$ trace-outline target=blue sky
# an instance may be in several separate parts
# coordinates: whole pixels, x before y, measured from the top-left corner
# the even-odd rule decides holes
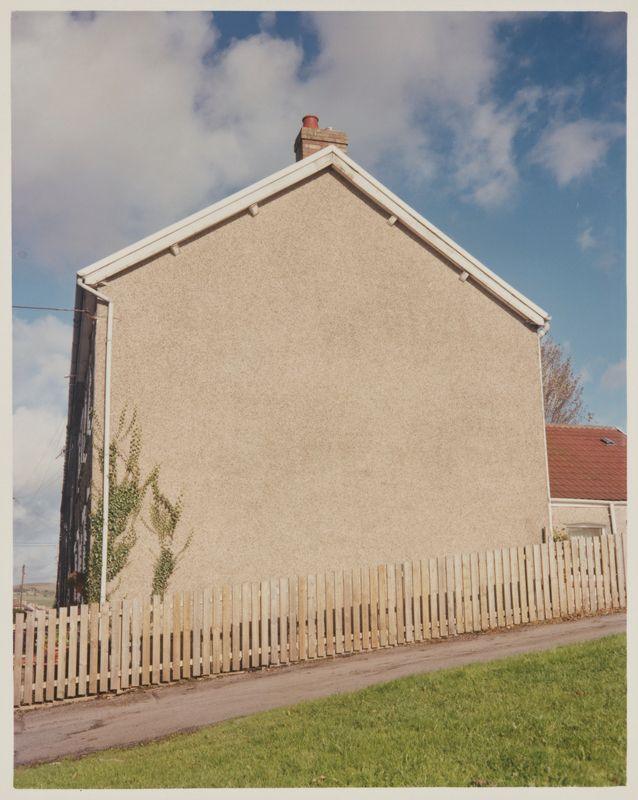
[[[14,304],[73,306],[74,271],[292,162],[292,143],[303,113],[318,113],[322,124],[348,131],[351,156],[436,225],[552,315],[552,336],[566,346],[584,380],[585,400],[596,421],[626,428],[625,371],[625,15],[604,13],[489,14],[485,13],[222,13],[14,14],[12,63]],[[52,579],[54,574],[66,402],[71,340],[71,314],[18,311],[14,312],[15,564],[27,561],[32,579]]]

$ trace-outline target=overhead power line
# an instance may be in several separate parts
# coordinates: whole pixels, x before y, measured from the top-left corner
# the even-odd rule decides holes
[[[96,319],[96,317],[88,312],[88,310],[80,308],[52,307],[42,306],[20,305],[12,305],[13,309],[42,310],[54,311],[61,312],[80,312],[86,314],[93,319]]]

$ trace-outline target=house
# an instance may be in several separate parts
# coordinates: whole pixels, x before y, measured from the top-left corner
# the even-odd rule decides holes
[[[318,125],[317,117],[305,117],[295,144],[296,162],[223,200],[78,272],[59,552],[58,602],[94,595],[105,524],[101,508],[108,504],[108,592],[115,598],[286,574],[539,541],[551,526],[538,338],[549,328],[549,316],[393,194],[347,155],[347,135]],[[119,451],[117,475],[109,475],[107,443]]]
[[[567,534],[573,536],[611,534],[626,532],[627,522],[627,436],[620,428],[583,425],[547,425],[546,433],[547,441],[553,524],[554,531],[564,529]]]

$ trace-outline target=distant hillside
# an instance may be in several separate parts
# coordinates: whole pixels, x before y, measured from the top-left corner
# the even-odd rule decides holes
[[[55,583],[25,583],[23,595],[23,605],[28,603],[41,606],[53,607],[55,602]],[[20,589],[20,585],[14,585],[13,594],[13,601],[14,607],[18,605],[19,601]]]

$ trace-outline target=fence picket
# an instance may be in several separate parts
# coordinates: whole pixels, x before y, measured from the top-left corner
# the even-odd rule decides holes
[[[571,542],[569,540],[561,542],[563,553],[566,586],[567,608],[567,612],[571,617],[575,612],[575,593],[573,575],[572,553],[571,548]]]
[[[22,698],[24,704],[30,705],[33,700],[34,667],[35,661],[34,655],[35,635],[35,613],[29,610],[26,614],[25,630],[24,685],[24,689]]]
[[[307,578],[307,617],[308,631],[307,635],[308,647],[308,659],[314,659],[317,655],[317,636],[316,613],[316,575],[309,575]]]
[[[308,599],[307,576],[300,576],[298,580],[298,616],[299,634],[298,638],[299,644],[299,661],[307,660],[308,654],[307,618],[308,614],[307,597]]]
[[[479,554],[479,588],[480,598],[481,620],[481,629],[486,631],[489,627],[488,598],[487,571],[487,553],[484,551]]]
[[[280,659],[281,663],[290,663],[289,632],[289,584],[287,578],[280,578],[279,585],[280,618],[279,635]]]
[[[402,644],[406,642],[405,631],[404,587],[404,580],[402,564],[394,563],[395,587],[396,606],[397,628],[397,640],[398,644]]]
[[[619,608],[620,604],[619,597],[619,573],[616,559],[615,542],[615,538],[612,534],[607,537],[607,542],[609,562],[611,592],[612,602],[612,608]]]
[[[130,673],[131,665],[130,661],[131,655],[130,628],[130,601],[125,598],[122,603],[122,644],[120,660],[120,667],[121,671],[120,684],[122,689],[128,688],[130,683]],[[83,650],[86,652],[86,645]]]
[[[370,597],[369,570],[366,568],[358,568],[360,574],[361,586],[361,644],[363,650],[370,650]]]
[[[251,666],[256,669],[260,664],[260,583],[256,581],[251,583],[251,618],[250,622],[251,634]],[[290,582],[290,590],[291,600],[296,598],[296,592],[293,592],[293,585],[297,586],[291,577]]]
[[[448,637],[447,604],[447,585],[446,560],[443,555],[437,559],[438,587],[438,600],[439,622],[439,633],[441,637]]]
[[[141,609],[138,597],[132,600],[131,621],[131,676],[130,685],[136,688],[140,683],[140,673],[141,651],[140,645],[141,625]],[[93,678],[93,639],[94,633],[93,624],[94,614],[92,609],[90,609],[90,645],[91,657],[90,678],[89,689],[91,689]]]
[[[183,678],[191,678],[192,638],[193,602],[193,595],[191,591],[183,593],[183,628],[182,651],[182,674]]]
[[[379,624],[379,592],[378,571],[377,567],[372,566],[367,570],[369,574],[370,619],[370,645],[372,649],[376,649],[380,647]]]
[[[495,573],[496,599],[497,623],[498,627],[505,627],[506,623],[504,595],[503,564],[502,549],[494,549]]]
[[[502,548],[501,552],[503,575],[504,604],[505,608],[505,626],[509,628],[513,623],[512,590],[510,553],[508,548]]]
[[[473,622],[472,599],[470,553],[464,553],[461,558],[463,600],[464,606],[463,612],[464,624],[464,631],[470,634],[474,629]]]
[[[423,612],[422,601],[422,587],[421,564],[419,560],[412,561],[412,581],[413,603],[413,614],[414,636],[415,641],[422,641],[424,637]]]
[[[459,634],[465,632],[465,607],[463,599],[463,584],[462,559],[460,555],[454,555],[454,562],[455,588],[454,590],[455,602],[455,610],[456,630]]]
[[[299,660],[298,635],[298,611],[299,591],[297,578],[289,578],[288,585],[289,611],[289,628],[290,632],[289,647],[289,655],[290,661],[294,663]]]
[[[388,645],[393,646],[398,644],[397,631],[396,596],[396,574],[393,564],[386,564],[387,588],[388,630]]]
[[[270,663],[277,666],[280,662],[279,643],[279,618],[280,614],[279,603],[279,581],[273,578],[270,583]]]
[[[603,590],[603,608],[608,610],[612,608],[611,593],[611,587],[609,571],[609,552],[607,542],[607,535],[600,536],[600,544],[601,556],[600,560],[602,580]]]
[[[480,574],[478,552],[471,552],[469,556],[470,582],[472,631],[477,632],[481,630],[480,586]]]
[[[388,629],[387,602],[387,566],[382,564],[378,566],[377,570],[378,576],[378,593],[379,597],[378,604],[379,634],[379,642],[381,647],[387,647],[389,642]]]
[[[165,594],[162,600],[162,619],[163,623],[161,647],[161,681],[166,682],[171,681],[171,668],[172,664],[171,657],[171,631],[173,627],[173,617],[171,600]]]
[[[221,618],[221,671],[226,672],[230,671],[231,665],[231,637],[232,615],[232,598],[231,587],[225,583],[222,587]],[[269,609],[264,608],[264,586],[270,586],[265,580],[262,584],[262,626],[268,619]],[[269,652],[267,647],[262,650],[262,666],[269,661],[264,662],[264,651]],[[262,641],[268,641],[268,633],[264,637],[262,634]],[[269,607],[269,592],[267,592],[267,601]]]
[[[574,609],[576,614],[582,613],[583,609],[582,586],[581,581],[579,544],[577,538],[572,538],[569,542],[571,553],[571,559],[573,578],[574,600]]]
[[[412,565],[410,561],[404,561],[403,566],[404,612],[405,641],[411,644],[415,639],[415,626],[413,604],[413,576]]]
[[[68,670],[67,693],[67,697],[75,697],[77,693],[78,657],[78,643],[77,636],[78,614],[79,606],[71,606],[69,612],[68,654]],[[107,641],[101,643],[102,649],[108,648],[108,627],[103,638]],[[106,604],[106,609],[102,606],[101,614],[105,614],[108,620],[108,605]],[[106,691],[106,677],[103,684],[101,684],[100,691]]]
[[[54,700],[55,678],[55,647],[57,628],[57,610],[53,608],[47,610],[45,619],[46,631],[45,674],[45,700],[50,701]]]
[[[241,652],[241,666],[242,670],[247,670],[250,666],[250,624],[251,594],[250,583],[244,582],[241,587]]]
[[[517,549],[518,556],[519,584],[519,589],[521,612],[521,622],[526,623],[530,621],[529,615],[528,594],[525,550],[524,546],[519,546]]]
[[[423,637],[426,641],[432,638],[432,619],[430,611],[430,568],[429,564],[425,559],[421,559],[420,563],[421,575],[421,620],[423,627]]]
[[[335,616],[335,652],[339,654],[344,652],[344,644],[343,627],[344,623],[343,612],[343,576],[342,572],[337,572],[334,577]]]
[[[525,580],[527,588],[528,614],[531,622],[537,621],[538,617],[537,607],[535,593],[534,570],[533,555],[533,545],[524,545],[525,561]]]
[[[211,639],[212,617],[212,594],[210,589],[206,589],[203,593],[202,604],[202,675],[210,675],[211,671]]]
[[[142,662],[141,685],[146,687],[150,682],[151,660],[151,646],[150,642],[151,620],[151,606],[149,600],[144,600],[142,611]]]
[[[512,613],[514,625],[521,624],[520,588],[519,581],[518,551],[516,547],[509,547],[510,572],[512,597]]]
[[[326,595],[325,574],[321,573],[316,575],[317,598],[317,657],[325,657],[326,653],[326,634],[325,630],[326,622]]]
[[[239,671],[241,668],[241,647],[242,645],[240,632],[242,607],[241,590],[241,584],[235,584],[231,586],[232,596],[231,633],[231,667],[232,671]],[[271,618],[274,618],[274,624],[277,625],[278,613],[271,612]],[[273,640],[272,650],[277,654],[277,661],[274,663],[278,663],[278,650],[276,645]],[[272,586],[275,582],[271,582],[271,599],[272,597]],[[276,602],[272,598],[270,602]],[[278,601],[278,591],[277,593],[277,603]]]
[[[545,603],[543,591],[542,576],[542,569],[541,544],[534,544],[532,548],[532,552],[534,579],[533,582],[537,618],[539,621],[545,619]]]
[[[89,694],[97,694],[100,663],[100,603],[92,603],[89,607]],[[69,683],[71,679],[71,666],[69,661]]]
[[[78,667],[78,694],[82,696],[86,695],[87,691],[88,642],[89,624],[88,609],[88,605],[82,604],[79,610],[79,644]]]
[[[343,604],[344,622],[343,626],[344,642],[344,650],[347,654],[353,651],[352,611],[353,600],[352,589],[352,570],[346,570],[343,576]]]
[[[172,644],[171,672],[172,680],[180,680],[181,676],[182,646],[182,632],[183,628],[182,617],[182,597],[180,593],[173,593],[171,605],[172,635],[171,634]]]
[[[152,597],[152,634],[151,657],[151,683],[156,684],[160,683],[161,647],[162,613],[162,606],[161,597],[157,594]]]
[[[448,635],[455,635],[457,632],[456,628],[455,609],[454,596],[455,586],[454,563],[453,557],[449,556],[445,558],[445,574],[446,596],[446,615],[448,631]]]
[[[44,685],[45,641],[46,633],[45,629],[46,625],[46,611],[39,608],[36,612],[36,660],[35,677],[34,702],[38,703],[43,701],[44,693]]]
[[[619,607],[626,607],[626,579],[625,556],[625,545],[624,534],[616,534],[614,537],[615,554],[618,576]]]
[[[585,547],[587,554],[587,584],[589,595],[589,611],[595,613],[598,609],[598,599],[596,591],[596,575],[594,571],[594,543],[593,539],[587,538],[585,541]]]
[[[487,592],[487,604],[489,619],[489,626],[492,630],[497,627],[497,623],[495,587],[495,576],[494,553],[493,549],[486,552],[487,574],[487,582],[486,586]]]
[[[223,590],[221,586],[214,586],[212,592],[212,615],[213,615],[211,648],[212,654],[212,674],[218,674],[222,667],[223,656],[222,655],[222,628],[223,606]]]
[[[18,612],[15,617],[14,629],[13,670],[13,702],[14,706],[20,705],[22,701],[22,688],[24,684],[23,675],[23,656],[24,634],[25,627],[24,622],[25,616],[23,612]],[[59,693],[59,686],[58,685],[58,697],[64,696]],[[66,609],[63,610],[66,615]]]
[[[198,590],[193,592],[192,621],[192,636],[191,655],[192,659],[191,676],[196,677],[201,676],[201,647],[202,625],[202,592]]]
[[[99,664],[99,675],[98,692],[100,693],[108,691],[109,655],[110,621],[110,607],[108,601],[100,605],[99,638],[100,643]],[[75,620],[71,617],[75,608],[72,606],[69,622],[69,680],[74,682],[69,687],[69,696],[76,696],[76,660],[77,656],[76,637],[77,614]]]
[[[594,555],[596,578],[596,589],[597,593],[598,609],[602,610],[606,607],[603,580],[602,568],[601,539],[597,536],[594,540]]]
[[[56,699],[64,699],[66,692],[66,666],[67,644],[67,620],[68,610],[66,606],[59,608],[58,633],[58,657],[56,687]],[[20,642],[20,654],[22,651],[22,642]]]
[[[555,543],[556,553],[557,575],[560,607],[559,616],[565,615],[567,610],[566,574],[565,571],[563,544],[559,541]]]
[[[112,604],[111,609],[111,650],[110,685],[111,691],[119,691],[120,687],[120,653],[122,646],[122,602],[119,601]]]
[[[353,568],[352,573],[352,617],[353,649],[354,652],[360,652],[362,646],[360,634],[362,627],[361,592],[361,574],[359,568]]]

